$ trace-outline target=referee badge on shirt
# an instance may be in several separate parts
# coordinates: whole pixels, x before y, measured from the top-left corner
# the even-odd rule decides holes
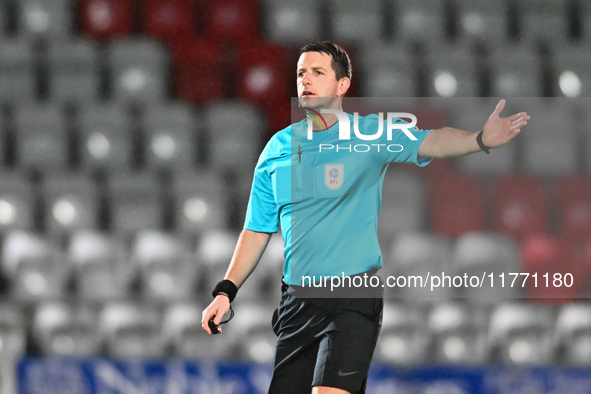
[[[337,190],[343,185],[344,181],[344,164],[325,164],[324,177],[324,182],[326,187],[331,190]]]

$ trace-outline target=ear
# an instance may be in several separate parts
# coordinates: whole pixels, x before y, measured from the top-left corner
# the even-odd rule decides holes
[[[338,82],[337,93],[337,97],[342,97],[348,90],[350,86],[351,82],[349,78],[345,77],[342,77]]]

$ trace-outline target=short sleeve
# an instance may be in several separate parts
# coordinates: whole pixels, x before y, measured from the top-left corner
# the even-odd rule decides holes
[[[278,231],[278,207],[275,202],[271,178],[268,169],[268,162],[265,158],[267,149],[264,150],[255,169],[251,191],[245,219],[244,229],[259,232],[273,233]]]
[[[434,130],[421,130],[416,127],[408,128],[408,130],[417,140],[412,139],[401,129],[392,129],[392,140],[387,140],[387,120],[384,120],[384,131],[381,137],[381,143],[386,145],[385,149],[381,149],[385,157],[385,163],[390,163],[394,162],[401,163],[413,163],[419,166],[425,166],[431,162],[432,158],[427,157],[419,158],[419,148],[427,134]],[[398,118],[396,124],[401,124],[408,123]]]

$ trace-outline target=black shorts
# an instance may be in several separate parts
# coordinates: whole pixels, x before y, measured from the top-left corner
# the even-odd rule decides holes
[[[326,386],[364,393],[369,369],[382,321],[383,299],[381,288],[373,298],[306,298],[298,297],[288,291],[284,292],[280,306],[275,310],[272,323],[274,332],[278,337],[272,378],[268,394],[310,394],[313,386]]]

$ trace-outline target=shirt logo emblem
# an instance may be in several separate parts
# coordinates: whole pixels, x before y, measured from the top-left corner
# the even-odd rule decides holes
[[[326,187],[331,190],[337,190],[343,185],[344,181],[344,164],[325,164],[324,178],[324,182]]]

